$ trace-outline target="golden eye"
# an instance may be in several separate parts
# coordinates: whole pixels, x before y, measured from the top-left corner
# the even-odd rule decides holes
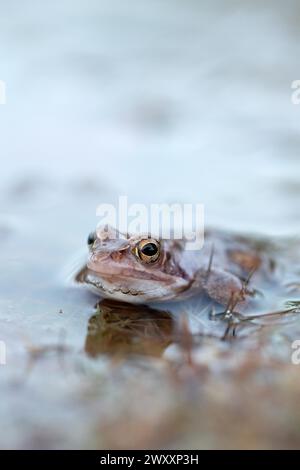
[[[139,242],[136,248],[136,254],[140,260],[141,260],[146,263],[153,263],[157,261],[160,255],[160,246],[159,242],[153,239],[147,239]]]

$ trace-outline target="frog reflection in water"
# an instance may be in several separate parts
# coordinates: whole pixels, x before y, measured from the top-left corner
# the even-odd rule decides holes
[[[103,354],[108,354],[121,355],[132,354],[149,355],[159,357],[168,345],[172,342],[174,335],[174,320],[171,314],[165,311],[151,309],[150,307],[119,302],[107,299],[101,301],[97,306],[97,312],[90,318],[88,326],[88,332],[85,344],[85,350],[89,356],[94,357]]]
[[[204,247],[198,251],[186,250],[186,240],[157,240],[144,235],[136,235],[128,236],[122,235],[112,228],[105,226],[90,234],[88,241],[89,253],[86,265],[78,272],[75,279],[79,282],[84,283],[102,297],[130,303],[144,303],[182,300],[197,295],[205,295],[214,301],[225,306],[232,304],[232,309],[238,303],[247,305],[250,299],[255,297],[254,280],[261,285],[265,282],[269,283],[273,277],[275,266],[271,259],[245,238],[217,231],[206,231]]]

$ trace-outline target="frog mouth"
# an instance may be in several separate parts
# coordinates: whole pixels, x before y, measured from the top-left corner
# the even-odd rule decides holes
[[[105,293],[112,295],[119,293],[126,295],[134,296],[135,297],[140,296],[146,294],[142,291],[133,289],[130,289],[124,286],[113,285],[108,283],[105,283],[103,279],[100,278],[95,276],[87,275],[85,281],[88,284]]]
[[[84,283],[95,293],[104,297],[108,297],[116,299],[136,303],[145,302],[150,302],[173,299],[177,295],[188,289],[190,283],[185,282],[178,283],[178,278],[174,280],[174,277],[160,275],[158,276],[153,273],[136,273],[136,271],[128,272],[120,272],[120,270],[113,272],[110,268],[109,272],[101,272],[92,269],[88,264],[77,278],[80,282]]]

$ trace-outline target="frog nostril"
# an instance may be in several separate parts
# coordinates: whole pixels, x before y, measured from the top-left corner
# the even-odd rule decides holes
[[[96,234],[96,232],[91,232],[88,237],[87,242],[88,246],[89,246],[93,245],[97,237]]]

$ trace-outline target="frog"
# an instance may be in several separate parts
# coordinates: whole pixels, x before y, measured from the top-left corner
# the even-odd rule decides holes
[[[246,305],[257,293],[252,279],[269,279],[274,269],[274,263],[245,237],[214,229],[205,231],[203,248],[196,250],[187,249],[188,239],[160,239],[147,234],[123,234],[112,227],[104,226],[90,233],[87,240],[88,254],[86,262],[75,275],[75,281],[85,285],[101,297],[134,304],[180,301],[197,295],[204,296],[221,305],[233,308],[237,303]]]

